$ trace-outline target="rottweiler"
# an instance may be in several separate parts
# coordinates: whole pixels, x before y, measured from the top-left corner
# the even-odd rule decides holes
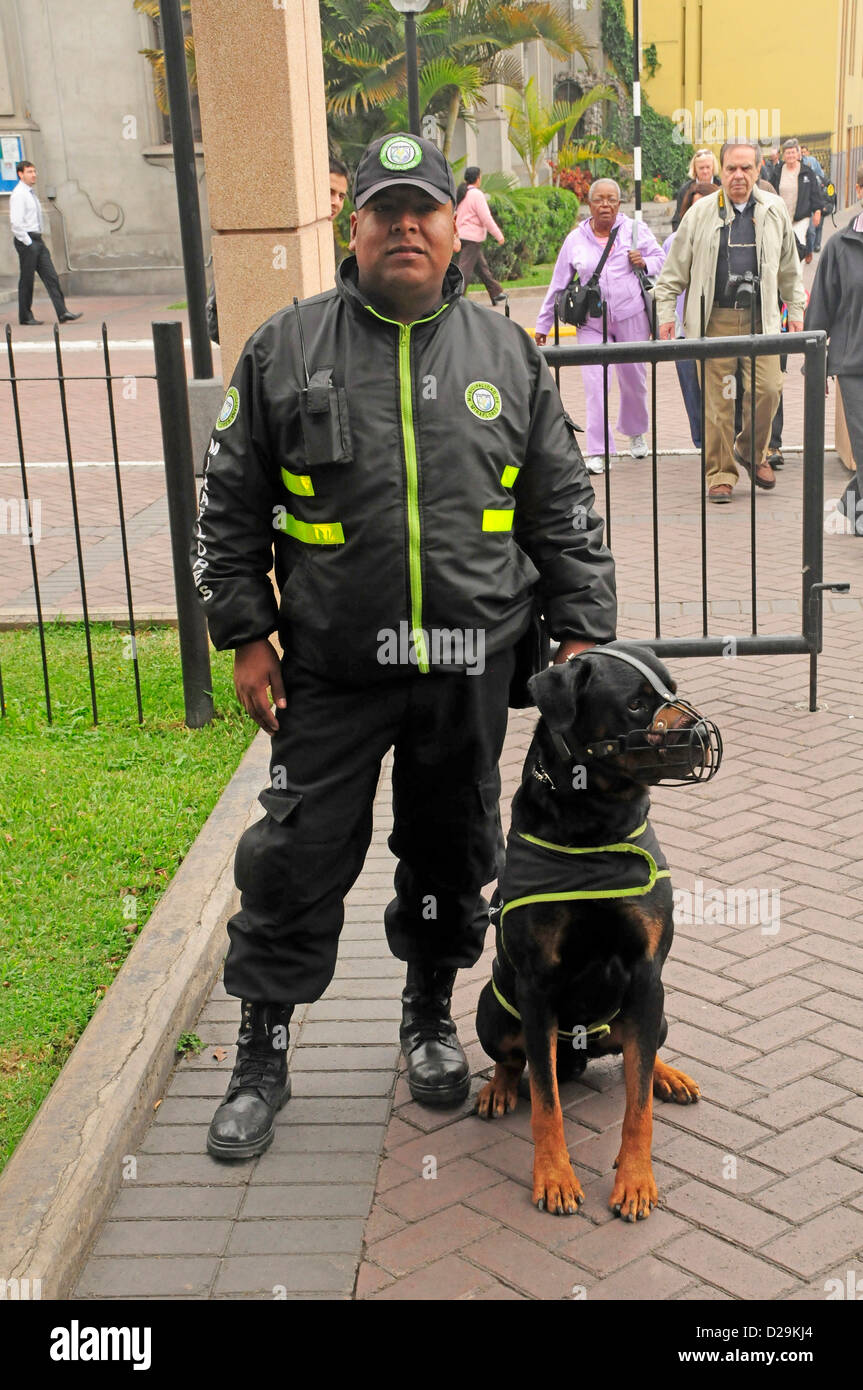
[[[580,1075],[590,1057],[623,1052],[626,1104],[610,1208],[629,1221],[647,1218],[659,1198],[651,1167],[652,1094],[685,1105],[699,1098],[697,1082],[657,1057],[667,1032],[661,971],[673,939],[672,890],[668,869],[648,820],[650,784],[709,780],[719,768],[723,746],[717,726],[680,698],[669,672],[648,647],[617,642],[587,651],[533,677],[528,686],[541,714],[513,803],[505,869],[491,906],[498,954],[478,1004],[477,1033],[484,1050],[496,1061],[494,1077],[479,1093],[476,1113],[489,1120],[515,1108],[521,1072],[528,1061],[534,1144],[533,1202],[542,1211],[573,1214],[585,1199],[565,1143],[558,1084]]]

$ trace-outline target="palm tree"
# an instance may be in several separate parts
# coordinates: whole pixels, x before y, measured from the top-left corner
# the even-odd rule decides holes
[[[443,153],[449,157],[458,117],[469,116],[486,101],[482,88],[497,82],[517,90],[523,86],[522,66],[512,49],[518,44],[538,40],[559,60],[574,52],[588,58],[587,44],[582,32],[565,18],[551,0],[442,0],[436,9],[416,16],[422,59],[419,110],[435,116],[444,131]],[[337,119],[360,108],[368,112],[379,107],[388,118],[386,130],[403,121],[406,82],[402,24],[387,0],[320,0],[329,110]]]
[[[615,93],[608,86],[595,86],[574,103],[556,102],[550,106],[544,105],[538,96],[532,76],[521,93],[514,93],[514,100],[504,105],[509,119],[508,139],[520,156],[528,172],[531,186],[536,186],[538,181],[538,163],[556,134],[562,132],[564,141],[568,140],[574,128],[587,109],[597,101],[611,99]],[[581,157],[581,151],[572,152],[575,159]],[[614,158],[606,153],[605,158]]]
[[[165,71],[165,57],[163,49],[153,48],[138,50],[151,65],[153,72],[154,90],[159,110],[166,116],[169,112]],[[185,55],[190,93],[196,91],[197,87],[195,52],[193,35],[190,31],[184,38]],[[133,0],[135,10],[154,20],[159,20],[160,16],[159,0]],[[181,0],[181,12],[188,15],[191,11],[191,0]]]

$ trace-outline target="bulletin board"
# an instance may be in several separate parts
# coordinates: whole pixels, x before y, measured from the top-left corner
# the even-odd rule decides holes
[[[23,140],[21,136],[3,133],[0,137],[0,193],[9,194],[16,187],[19,182],[15,167],[17,163],[25,158]]]

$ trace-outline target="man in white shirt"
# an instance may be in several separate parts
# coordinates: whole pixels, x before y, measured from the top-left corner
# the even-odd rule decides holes
[[[19,183],[10,196],[9,213],[15,248],[19,258],[20,268],[18,292],[19,300],[19,321],[23,326],[42,323],[32,315],[32,301],[35,277],[38,273],[51,299],[59,322],[69,322],[81,317],[81,313],[73,313],[68,310],[57,273],[43,239],[44,219],[41,206],[34,190],[37,174],[35,166],[26,160],[15,164]]]

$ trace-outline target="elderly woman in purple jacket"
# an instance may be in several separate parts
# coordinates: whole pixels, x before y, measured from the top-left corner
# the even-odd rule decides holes
[[[590,216],[567,236],[559,253],[549,289],[537,320],[535,338],[538,345],[544,345],[553,322],[555,295],[569,284],[577,268],[581,285],[586,283],[598,265],[613,227],[620,227],[598,282],[607,310],[608,342],[646,341],[651,336],[649,323],[635,267],[644,267],[652,275],[658,274],[666,258],[654,236],[643,222],[638,223],[637,243],[633,243],[634,222],[620,213],[620,188],[613,179],[599,179],[592,184],[589,194]],[[646,369],[642,362],[616,366],[620,398],[617,431],[629,438],[633,458],[645,458],[648,451],[644,436],[648,425]],[[602,366],[582,367],[587,408],[586,465],[591,474],[604,471],[604,437]],[[576,330],[579,343],[602,342],[602,317],[590,318]],[[615,448],[610,435],[610,450]]]

